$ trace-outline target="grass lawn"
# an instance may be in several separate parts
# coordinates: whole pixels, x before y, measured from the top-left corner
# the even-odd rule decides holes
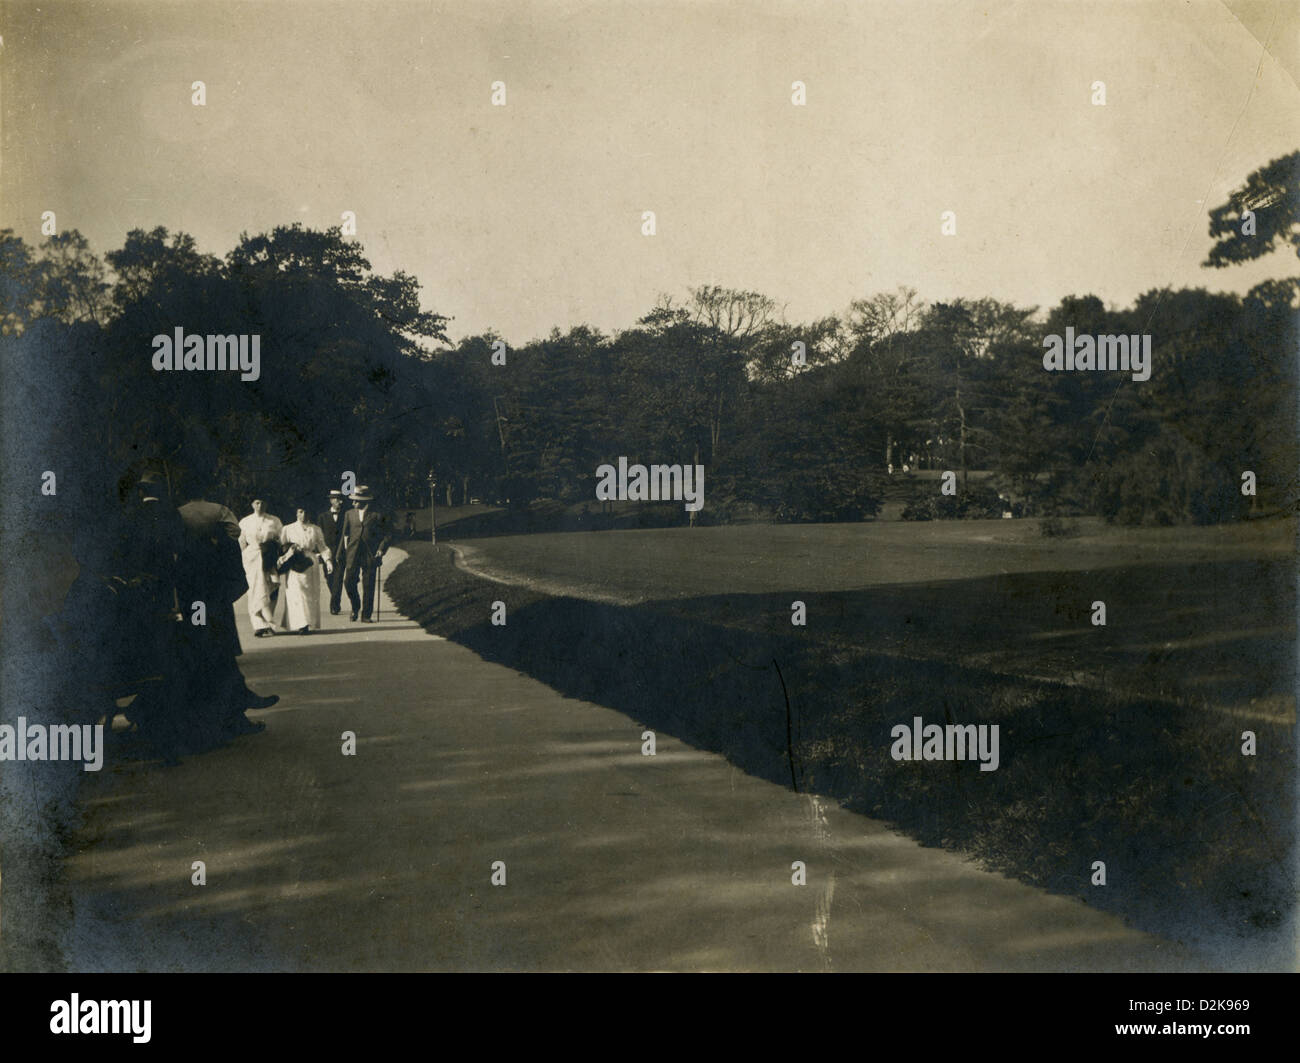
[[[494,571],[524,579],[542,579],[567,586],[575,593],[591,590],[638,601],[706,595],[796,590],[810,593],[863,589],[889,584],[969,579],[1015,572],[1078,570],[1170,561],[1212,561],[1286,557],[1294,551],[1294,523],[1278,521],[1205,528],[1121,528],[1093,519],[1079,522],[1083,535],[1056,541],[1040,536],[1037,520],[1008,520],[761,525],[560,533],[456,540]]]
[[[551,594],[650,606],[746,630],[781,631],[842,646],[926,658],[1074,684],[1122,689],[1134,695],[1175,699],[1276,720],[1294,720],[1295,569],[1293,563],[1294,523],[1284,521],[1208,528],[1126,529],[1088,520],[1078,538],[1048,541],[1039,534],[1037,521],[980,521],[754,526],[548,534],[480,539],[458,543],[468,567]],[[807,627],[790,629],[791,602],[807,606]],[[1094,601],[1106,603],[1106,626],[1091,623]]]

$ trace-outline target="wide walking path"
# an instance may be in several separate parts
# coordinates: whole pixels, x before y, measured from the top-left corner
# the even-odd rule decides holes
[[[85,818],[68,869],[75,911],[68,961],[76,970],[845,970],[916,971],[1185,969],[1196,966],[1174,946],[1126,928],[1118,918],[985,871],[947,851],[923,847],[872,820],[744,774],[722,759],[659,733],[656,756],[642,756],[642,725],[611,710],[562,696],[541,683],[425,632],[398,615],[384,594],[381,622],[368,626],[324,614],[325,631],[253,640],[242,601],[236,605],[245,652],[240,664],[255,691],[280,694],[280,704],[259,713],[268,730],[170,768],[137,762],[115,763],[84,781]],[[796,860],[806,867],[806,886],[791,883]],[[355,755],[343,755],[345,731],[355,734]],[[207,884],[194,884],[194,862],[202,860]]]

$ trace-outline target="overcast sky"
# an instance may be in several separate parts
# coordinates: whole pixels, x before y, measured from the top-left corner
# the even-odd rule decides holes
[[[0,223],[38,243],[41,211],[55,210],[59,229],[80,229],[102,255],[136,227],[189,231],[204,250],[224,255],[240,236],[294,221],[324,229],[355,210],[359,239],[377,270],[406,269],[421,280],[425,307],[452,316],[453,338],[492,328],[514,343],[583,322],[608,330],[630,326],[663,292],[708,283],[758,290],[786,304],[792,322],[842,311],[851,299],[906,284],[928,299],[989,296],[1046,308],[1066,294],[1094,293],[1117,305],[1164,284],[1243,291],[1263,279],[1297,272],[1293,254],[1220,271],[1200,268],[1209,245],[1206,212],[1257,167],[1300,146],[1300,4],[1287,0],[1246,3],[817,3],[813,2],[433,3],[290,0],[255,4],[208,3],[4,3]],[[956,212],[957,236],[940,235],[941,212]],[[641,236],[643,210],[656,211],[658,235]],[[807,83],[807,106],[791,105],[792,81]],[[206,82],[206,107],[190,104],[194,80]],[[491,106],[492,82],[506,82],[506,106]],[[1092,82],[1105,81],[1106,106],[1092,105]]]

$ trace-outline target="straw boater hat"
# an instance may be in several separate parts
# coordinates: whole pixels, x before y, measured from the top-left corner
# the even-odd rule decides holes
[[[368,485],[358,485],[354,490],[351,497],[352,503],[374,501]]]
[[[329,500],[339,499],[341,501],[346,499],[346,497],[341,490],[335,489],[329,491]]]

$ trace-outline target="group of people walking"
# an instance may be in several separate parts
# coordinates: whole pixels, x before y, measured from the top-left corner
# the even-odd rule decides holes
[[[303,635],[321,627],[320,603],[323,568],[330,592],[330,614],[339,616],[343,591],[348,594],[351,621],[374,622],[376,583],[392,534],[388,518],[375,509],[369,487],[359,484],[349,498],[337,489],[329,493],[329,508],[313,521],[306,506],[296,508],[296,520],[286,525],[265,510],[265,500],[253,499],[251,513],[239,521],[239,543],[248,591],[247,608],[256,637],[268,637],[280,630]]]
[[[248,687],[237,661],[242,652],[232,606],[245,591],[238,544],[240,525],[230,508],[201,496],[205,489],[192,480],[178,494],[183,501],[177,505],[166,475],[149,467],[122,479],[122,507],[116,514],[104,513],[80,555],[81,571],[70,592],[55,630],[66,667],[79,689],[73,695],[92,719],[104,718],[108,726],[119,713],[131,723],[131,731],[171,764],[183,753],[201,751],[264,729],[264,724],[248,720],[247,710],[271,708],[279,697],[259,695]]]
[[[296,509],[296,520],[283,526],[259,498],[241,521],[226,505],[201,497],[211,486],[181,474],[174,497],[169,476],[154,467],[125,476],[120,485],[122,506],[116,514],[106,513],[80,553],[81,571],[54,626],[64,674],[70,677],[69,702],[94,719],[125,715],[133,732],[171,764],[182,754],[202,751],[265,728],[245,715],[249,709],[267,709],[279,700],[276,695],[261,696],[249,688],[236,660],[242,653],[233,607],[245,593],[255,633],[263,638],[279,627],[302,633],[320,627],[322,576],[329,582],[331,614],[338,615],[344,590],[351,604],[351,619],[372,622],[379,568],[392,539],[387,518],[376,510],[368,487],[357,487],[349,501],[339,490],[330,492],[329,509],[313,522],[305,506]]]

